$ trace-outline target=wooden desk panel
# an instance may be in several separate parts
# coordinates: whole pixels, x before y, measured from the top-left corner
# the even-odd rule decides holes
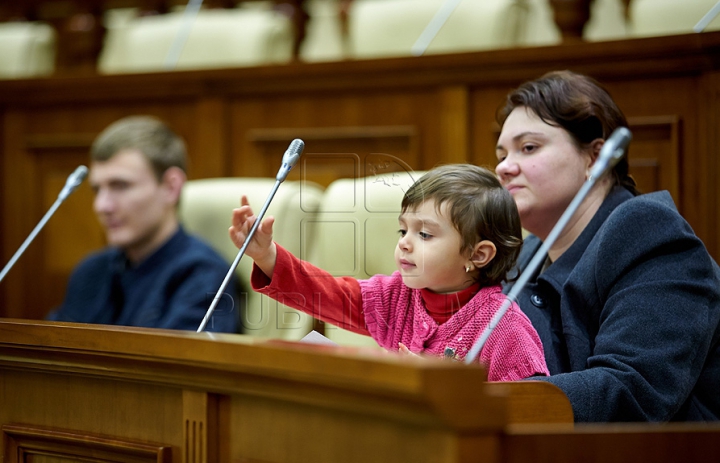
[[[329,348],[282,342],[263,342],[244,336],[134,329],[42,322],[0,321],[0,425],[9,437],[42,433],[58,449],[64,443],[58,435],[72,436],[77,440],[115,442],[103,451],[142,445],[170,449],[172,462],[233,461],[299,462],[312,461],[471,461],[459,455],[495,452],[494,435],[505,424],[504,397],[482,393],[486,371],[454,362],[425,360],[356,349]],[[6,448],[0,448],[8,463],[16,461]]]
[[[178,463],[233,462],[280,463],[309,462],[514,462],[529,461],[698,462],[715,461],[720,455],[720,426],[711,424],[572,425],[567,399],[550,385],[534,382],[487,384],[484,368],[440,359],[421,359],[360,349],[265,341],[245,336],[13,320],[0,321],[0,451],[5,463],[24,461],[100,461]]]

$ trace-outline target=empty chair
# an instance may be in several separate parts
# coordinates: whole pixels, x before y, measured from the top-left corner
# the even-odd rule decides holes
[[[718,0],[633,0],[630,4],[630,24],[629,35],[634,36],[656,36],[693,33],[693,28],[712,7],[716,4]],[[720,29],[720,18],[715,18],[705,30],[715,30]]]
[[[275,178],[218,178],[187,181],[180,204],[180,216],[186,230],[204,239],[228,260],[228,269],[239,251],[231,241],[228,234],[233,209],[240,206],[240,197],[246,194],[255,213],[259,213],[275,183]],[[312,329],[313,318],[289,308],[253,291],[250,285],[250,275],[253,260],[246,256],[238,264],[237,273],[245,294],[245,310],[240,317],[243,333],[262,337],[298,340]],[[323,191],[321,187],[311,182],[285,181],[280,186],[264,217],[275,216],[274,240],[300,257],[306,257],[311,240],[304,229],[307,221],[317,211]],[[207,289],[214,294],[221,285],[218,281],[218,287]]]
[[[546,32],[547,27],[553,28],[552,19],[536,0],[484,0],[480,1],[464,1],[459,4],[427,48],[426,53],[444,53],[470,51],[556,42],[558,38],[556,28]],[[353,0],[349,12],[349,55],[356,58],[371,58],[410,55],[412,47],[438,10],[445,4],[445,0]]]
[[[290,61],[292,57],[293,28],[287,17],[270,8],[251,7],[240,7],[233,9],[201,10],[192,22],[189,32],[175,63],[170,51],[178,36],[183,36],[184,16],[182,11],[161,15],[133,18],[108,24],[108,28],[98,67],[104,73],[148,72],[176,69],[220,68],[259,65]]]
[[[49,25],[37,22],[9,22],[0,24],[0,78],[23,78],[53,74],[54,69],[55,49],[55,33],[53,28]]]

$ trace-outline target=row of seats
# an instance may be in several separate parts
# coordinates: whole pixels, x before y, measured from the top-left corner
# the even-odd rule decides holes
[[[350,276],[363,279],[375,274],[390,274],[395,270],[394,251],[398,238],[398,217],[404,191],[425,172],[402,171],[357,178],[340,179],[333,182],[325,189],[315,183],[304,181],[286,181],[280,185],[265,215],[275,217],[274,240],[297,256],[314,264],[336,276]],[[229,262],[233,262],[239,252],[227,236],[232,209],[238,207],[241,195],[246,195],[255,211],[259,211],[275,185],[275,178],[217,178],[189,181],[186,185],[180,205],[180,215],[187,230],[200,236],[218,250]],[[241,320],[244,333],[261,337],[295,340],[300,339],[313,329],[314,319],[249,290]],[[325,324],[325,336],[343,345],[376,345],[371,338],[354,334]],[[237,274],[244,288],[249,289],[252,260],[244,256],[238,265]]]
[[[193,22],[186,40],[179,40],[182,51],[175,60],[169,51],[183,30],[183,11],[178,11],[159,16],[137,17],[133,9],[120,9],[109,12],[106,19],[107,35],[97,68],[104,73],[147,72],[164,70],[247,66],[287,62],[292,58],[292,27],[288,19],[267,2],[241,2],[237,8],[228,10],[202,10]],[[339,0],[308,0],[307,7],[311,18],[301,52],[303,61],[325,61],[410,55],[413,45],[431,19],[448,0],[353,0],[348,13],[347,36],[342,31]],[[440,53],[554,44],[560,43],[560,34],[553,20],[553,13],[548,0],[465,0],[460,2],[424,53]],[[586,40],[605,40],[645,36],[690,33],[693,27],[717,0],[632,0],[627,21],[622,0],[593,0],[590,20],[583,31]],[[53,69],[54,33],[49,25],[30,23],[0,23],[0,79],[51,74]],[[719,18],[710,24],[706,30],[720,29]]]

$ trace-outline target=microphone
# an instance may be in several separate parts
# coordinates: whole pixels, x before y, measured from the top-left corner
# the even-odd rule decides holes
[[[464,363],[469,364],[474,361],[495,328],[537,269],[543,262],[548,251],[586,196],[598,180],[614,166],[623,156],[632,137],[631,131],[624,127],[618,127],[605,142],[593,167],[588,178],[584,183],[537,252],[511,289],[498,310],[493,317],[488,325],[475,342],[464,359]]]
[[[12,267],[54,213],[58,208],[67,198],[70,194],[76,190],[88,174],[88,168],[81,164],[74,172],[69,175],[65,185],[62,189],[54,203],[45,215],[33,230],[13,256],[0,273],[0,283]]]
[[[632,138],[631,132],[626,127],[618,127],[605,142],[601,149],[598,158],[590,171],[590,177],[598,179],[607,171],[616,165],[623,156]]]
[[[74,172],[69,175],[65,185],[59,194],[58,199],[64,201],[72,193],[76,190],[86,177],[88,173],[88,169],[86,166],[80,165]]]
[[[282,159],[282,164],[276,177],[276,181],[280,182],[284,181],[292,168],[297,162],[304,148],[304,142],[300,139],[294,139],[290,144],[288,148],[285,152]]]
[[[262,220],[264,215],[280,185],[286,178],[292,168],[297,162],[304,148],[304,142],[300,139],[294,139],[290,144],[283,156],[281,166],[277,174],[275,183],[273,187],[248,234],[247,238],[238,253],[215,296],[202,321],[197,330],[199,332],[203,331],[233,275],[235,270],[246,250]]]

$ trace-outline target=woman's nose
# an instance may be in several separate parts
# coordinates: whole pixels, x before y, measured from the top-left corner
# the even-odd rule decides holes
[[[506,177],[518,175],[519,169],[517,163],[513,161],[510,157],[505,157],[502,161],[498,163],[495,169],[496,173],[501,180]]]

